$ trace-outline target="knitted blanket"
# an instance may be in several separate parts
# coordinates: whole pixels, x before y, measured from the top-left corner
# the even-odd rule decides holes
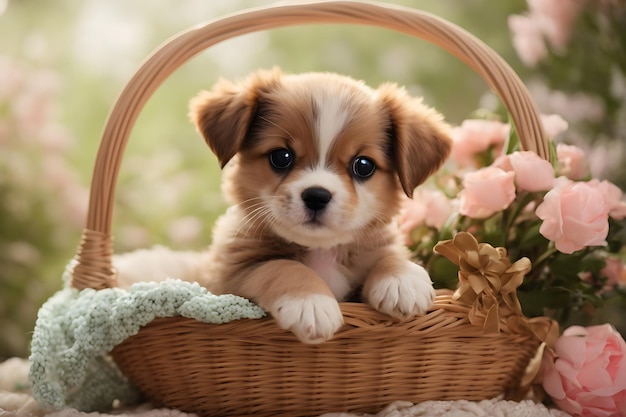
[[[135,404],[140,397],[106,353],[158,317],[182,316],[204,322],[220,324],[234,320],[260,318],[266,314],[263,310],[246,299],[232,295],[214,296],[198,284],[177,280],[168,280],[163,282],[142,282],[132,285],[128,291],[116,288],[97,290],[87,289],[80,291],[67,287],[50,298],[39,310],[31,345],[30,370],[33,397],[45,410],[59,410],[69,406],[83,411],[106,411],[116,401],[126,404]]]

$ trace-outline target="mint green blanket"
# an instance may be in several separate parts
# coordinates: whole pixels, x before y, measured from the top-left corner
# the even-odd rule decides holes
[[[127,405],[139,399],[137,392],[120,372],[108,355],[115,346],[138,332],[140,328],[158,317],[182,316],[209,323],[222,323],[245,318],[254,319],[266,316],[264,311],[246,299],[232,295],[215,296],[198,284],[174,280],[168,280],[160,283],[150,282],[134,284],[128,291],[114,288],[96,291],[89,289],[80,291],[67,287],[55,294],[40,309],[32,338],[30,379],[34,397],[42,408],[50,410],[71,407],[84,411],[107,411],[116,399]]]

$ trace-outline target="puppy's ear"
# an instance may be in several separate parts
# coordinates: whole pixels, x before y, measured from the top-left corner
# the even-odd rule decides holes
[[[449,136],[449,128],[439,113],[423,104],[421,100],[409,96],[405,90],[394,84],[383,84],[377,90],[384,109],[390,114],[390,124],[391,148],[402,187],[407,196],[411,197],[415,188],[423,182],[440,167],[450,153],[451,145],[451,140]]]
[[[240,83],[234,83],[224,79],[219,80],[211,91],[203,91],[191,100],[189,116],[210,147],[217,157],[222,168],[226,165],[231,158],[241,149],[255,115],[260,96],[270,91],[280,83],[281,71],[276,68],[272,70],[261,70],[254,73]]]

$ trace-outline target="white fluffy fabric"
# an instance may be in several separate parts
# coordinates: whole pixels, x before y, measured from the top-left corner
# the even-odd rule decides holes
[[[491,399],[475,402],[461,400],[455,401],[429,401],[418,404],[414,404],[409,402],[397,401],[391,404],[376,414],[327,413],[322,417],[570,417],[570,415],[560,410],[549,409],[542,405],[528,400],[519,402]]]
[[[203,253],[192,251],[176,251],[166,247],[158,245],[148,249],[139,249],[131,252],[113,255],[113,262],[118,274],[117,287],[128,289],[133,284],[139,282],[160,282],[170,278],[174,278],[189,282],[197,281],[203,261]]]
[[[409,402],[394,402],[375,415],[367,414],[331,413],[325,414],[324,417],[571,417],[567,413],[557,410],[549,409],[542,405],[529,401],[516,402],[493,399],[479,402],[461,401],[430,401],[414,405]],[[5,417],[118,417],[130,416],[135,417],[196,417],[196,415],[170,409],[154,409],[148,403],[130,409],[116,410],[111,414],[97,413],[84,413],[70,408],[46,414],[39,408],[28,392],[28,362],[22,359],[12,358],[0,364],[0,416]]]

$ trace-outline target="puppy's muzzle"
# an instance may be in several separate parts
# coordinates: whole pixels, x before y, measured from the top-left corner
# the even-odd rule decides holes
[[[311,187],[306,189],[301,193],[301,197],[306,207],[314,212],[317,212],[324,209],[332,199],[332,195],[331,192],[324,188],[320,187]]]

